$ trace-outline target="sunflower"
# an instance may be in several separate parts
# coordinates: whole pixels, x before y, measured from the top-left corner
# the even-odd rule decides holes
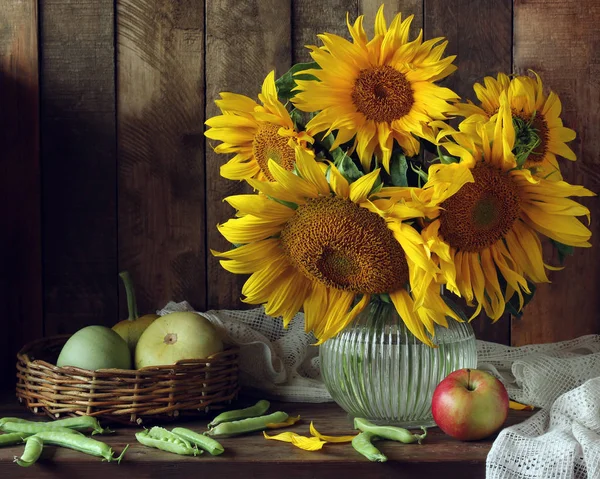
[[[230,243],[243,245],[223,253],[213,252],[226,270],[238,274],[251,274],[242,290],[245,303],[265,305],[266,314],[276,317],[282,316],[285,327],[300,309],[304,310],[306,331],[313,331],[320,343],[336,335],[367,305],[372,297],[387,293],[407,326],[420,340],[431,345],[434,323],[446,325],[446,315],[457,317],[439,297],[439,287],[424,278],[438,275],[437,267],[431,261],[420,234],[406,222],[390,217],[380,207],[387,206],[390,201],[379,200],[371,194],[380,172],[379,168],[350,184],[332,164],[329,171],[329,184],[324,172],[312,155],[296,146],[296,175],[270,160],[269,169],[276,182],[247,181],[260,193],[227,197],[226,201],[237,210],[237,216],[220,225],[219,230]],[[416,216],[423,214],[409,205],[398,205],[395,215]]]
[[[574,130],[564,127],[560,117],[562,106],[559,98],[553,91],[548,95],[544,95],[542,81],[536,73],[535,79],[528,76],[516,76],[511,79],[506,74],[498,74],[497,78],[488,77],[484,78],[484,85],[474,84],[474,91],[481,104],[477,106],[470,102],[456,105],[460,115],[468,117],[458,128],[463,131],[474,133],[478,123],[489,122],[489,127],[493,130],[500,104],[500,96],[504,92],[507,96],[516,130],[515,152],[525,168],[533,169],[535,174],[553,180],[561,180],[562,178],[556,156],[560,156],[572,161],[576,160],[576,156],[566,143],[575,139],[576,135]]]
[[[499,98],[498,118],[494,126],[493,137],[488,137],[488,128],[479,124],[477,139],[464,132],[445,130],[440,144],[452,154],[460,158],[460,163],[432,165],[429,170],[429,178],[423,189],[412,193],[413,199],[426,205],[424,211],[430,219],[422,233],[428,248],[435,254],[448,288],[471,303],[475,300],[478,306],[474,317],[483,309],[492,320],[497,320],[503,314],[506,302],[516,293],[522,309],[524,303],[523,292],[530,293],[528,282],[548,282],[543,259],[540,234],[563,244],[578,247],[589,247],[590,230],[578,220],[577,216],[589,216],[589,209],[568,198],[572,196],[594,196],[592,192],[580,186],[533,176],[528,168],[518,168],[513,151],[515,136],[511,109],[505,92]],[[452,137],[456,143],[447,140]]]
[[[356,150],[365,171],[370,171],[374,153],[378,156],[387,172],[395,139],[408,156],[417,155],[421,146],[415,136],[429,137],[428,121],[446,119],[445,114],[454,110],[448,102],[459,98],[451,89],[439,87],[433,82],[445,78],[457,68],[452,64],[455,56],[441,58],[448,42],[439,37],[422,43],[422,30],[415,40],[408,42],[408,34],[413,15],[402,21],[399,13],[387,28],[382,5],[375,18],[375,37],[369,41],[363,28],[363,16],[359,16],[354,25],[347,24],[353,42],[332,34],[318,35],[324,44],[322,48],[311,46],[311,56],[320,68],[301,72],[313,75],[317,80],[297,80],[296,94],[292,101],[298,109],[308,112],[320,111],[307,125],[307,130],[312,136],[327,129],[327,134],[337,129],[334,148],[353,139]]]
[[[262,86],[262,92],[259,96],[262,106],[246,96],[232,93],[222,92],[221,99],[215,102],[223,114],[211,118],[204,123],[211,128],[204,133],[209,138],[223,142],[213,150],[218,153],[234,154],[236,155],[220,168],[221,176],[233,180],[253,179],[273,181],[267,165],[270,158],[287,170],[292,170],[295,161],[294,144],[305,147],[314,140],[305,132],[296,130],[293,122],[284,105],[278,99],[273,70],[266,77]]]

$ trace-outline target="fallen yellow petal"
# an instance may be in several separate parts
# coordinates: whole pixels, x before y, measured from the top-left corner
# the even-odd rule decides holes
[[[526,405],[515,401],[510,400],[509,403],[509,408],[515,410],[533,410],[535,406],[530,405]]]
[[[295,433],[292,437],[292,444],[301,449],[309,451],[313,451],[320,450],[327,441],[323,441],[316,437],[309,437],[301,436]]]
[[[274,429],[286,427],[293,425],[300,420],[300,416],[295,416],[297,417],[288,417],[285,422],[275,423],[270,423],[266,425],[266,428],[270,429]]]
[[[317,431],[313,424],[311,420],[310,427],[310,433],[315,437],[327,442],[340,443],[347,442],[351,442],[356,435],[336,436],[329,436],[323,435]]]
[[[263,434],[266,440],[267,439],[276,440],[284,442],[292,442],[292,435],[296,433],[288,432],[284,432],[276,435],[270,436],[266,434],[263,430]]]
[[[270,436],[263,431],[263,434],[266,439],[277,440],[283,442],[288,442],[301,449],[308,451],[313,451],[320,450],[327,441],[323,441],[316,437],[310,437],[302,436],[292,432],[284,432],[276,435]]]

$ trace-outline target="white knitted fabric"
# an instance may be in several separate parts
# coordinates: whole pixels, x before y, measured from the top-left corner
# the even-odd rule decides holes
[[[539,412],[524,422],[501,431],[487,457],[486,478],[494,479],[600,479],[600,335],[588,335],[574,340],[557,343],[517,347],[510,347],[478,341],[478,369],[488,369],[504,383],[512,399],[542,408]]]
[[[600,335],[589,335],[570,341],[549,344],[513,347],[477,340],[478,368],[490,371],[504,383],[511,399],[543,408],[523,423],[504,429],[495,441],[487,459],[487,477],[493,479],[600,479]],[[320,377],[319,358],[314,336],[303,331],[303,314],[297,314],[286,331],[280,320],[267,316],[262,308],[241,311],[221,310],[200,313],[227,333],[229,342],[240,346],[240,382],[246,392],[254,392],[262,397],[287,401],[310,402],[324,402],[332,400]],[[157,313],[162,315],[176,311],[193,311],[189,303],[170,303]]]

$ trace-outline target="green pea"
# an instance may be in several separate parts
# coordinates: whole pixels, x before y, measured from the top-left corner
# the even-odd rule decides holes
[[[378,462],[387,462],[387,457],[382,453],[373,445],[371,441],[378,439],[378,437],[369,432],[361,432],[352,439],[352,445],[355,450],[364,456],[371,461]]]
[[[407,444],[417,442],[421,444],[422,440],[427,436],[427,429],[424,427],[420,427],[425,433],[420,435],[411,433],[409,430],[399,427],[391,426],[378,426],[369,422],[363,418],[354,418],[354,425],[355,429],[358,429],[363,432],[369,432],[381,438],[401,442]]]
[[[112,450],[108,444],[85,436],[81,434],[73,434],[73,431],[67,433],[62,431],[50,430],[37,433],[33,436],[27,437],[26,442],[35,437],[42,440],[46,444],[54,445],[71,449],[97,457],[101,457],[108,462],[115,461],[120,462],[129,446],[128,444],[119,456],[115,458]]]
[[[214,427],[221,423],[239,420],[247,418],[260,416],[264,415],[270,406],[270,402],[266,400],[259,400],[255,405],[242,409],[232,410],[224,412],[216,416],[208,425],[209,428]]]
[[[30,435],[30,434],[16,432],[12,433],[4,434],[0,435],[0,446],[9,446],[18,444],[23,443],[26,437]]]
[[[170,442],[166,440],[155,438],[150,436],[149,431],[145,430],[135,434],[136,439],[145,446],[156,448],[168,452],[180,455],[194,456],[203,453],[196,448],[188,447],[183,442]]]
[[[186,428],[178,427],[172,429],[172,433],[186,440],[207,451],[212,455],[221,455],[224,451],[223,446],[217,441],[205,435],[199,434]]]
[[[30,436],[43,431],[51,431],[82,435],[84,435],[81,432],[71,429],[56,425],[52,422],[5,422],[0,427],[2,431],[10,433],[18,433],[25,434]]]
[[[257,417],[248,418],[236,421],[225,422],[220,424],[206,432],[205,434],[212,437],[230,437],[250,432],[261,431],[266,429],[267,424],[284,422],[288,417],[287,413],[279,411],[271,414]]]
[[[15,456],[14,461],[19,465],[23,467],[28,467],[35,463],[40,456],[43,449],[43,440],[36,436],[32,436],[26,443],[25,446],[24,451],[20,458]]]

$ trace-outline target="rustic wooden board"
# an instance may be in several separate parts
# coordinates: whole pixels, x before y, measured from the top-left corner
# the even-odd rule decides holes
[[[49,334],[74,331],[85,325],[97,323],[113,324],[117,317],[117,250],[116,187],[113,1],[75,2],[63,0],[42,0],[40,4],[41,35],[40,48],[42,74],[41,79],[41,147],[42,178],[45,332]]]
[[[529,68],[539,73],[546,88],[554,90],[561,99],[563,107],[562,119],[565,125],[575,130],[579,136],[570,145],[578,157],[577,161],[560,160],[564,178],[569,182],[583,185],[596,192],[600,192],[600,134],[598,128],[600,121],[600,47],[600,8],[596,0],[538,1],[516,2],[514,8],[515,71],[524,75]],[[574,256],[567,258],[564,271],[550,272],[551,284],[541,285],[521,320],[512,320],[512,341],[515,345],[550,342],[574,338],[585,334],[600,333],[600,294],[600,279],[598,266],[600,262],[600,203],[598,197],[581,201],[591,209],[592,249],[578,249]],[[544,261],[557,265],[557,258],[549,248]]]
[[[2,0],[0,6],[2,13],[0,25],[0,143],[2,150],[0,157],[0,221],[2,228],[0,235],[0,304],[2,308],[0,323],[5,326],[0,341],[0,384],[14,383],[14,371],[15,355],[20,346],[43,335],[41,267],[40,171],[39,158],[39,99],[37,2],[33,0],[22,1]]]
[[[129,270],[136,285],[139,314],[162,308],[169,300],[186,300],[199,310],[206,307],[204,144],[204,0],[190,0],[175,2],[165,0],[117,0],[117,17],[118,74],[117,81],[119,268]],[[125,294],[120,294],[121,316],[126,317]]]
[[[473,83],[482,81],[484,76],[496,76],[498,72],[511,73],[512,23],[512,0],[469,0],[457,2],[445,2],[434,0],[425,0],[425,39],[443,36],[448,39],[447,55],[457,55],[456,63],[458,70],[441,83],[451,88],[464,99],[476,100],[473,90]],[[494,324],[483,314],[472,322],[476,338],[510,345],[510,320],[508,314]]]
[[[359,9],[360,13],[365,15],[365,29],[369,38],[372,38],[374,27],[374,19],[379,8],[383,3],[384,7],[384,12],[388,25],[397,13],[401,13],[403,20],[411,15],[415,15],[411,25],[410,36],[410,40],[415,38],[423,27],[423,0],[388,0],[384,1],[378,0],[359,0]]]
[[[246,95],[256,99],[264,78],[274,68],[278,77],[291,66],[291,0],[248,0],[236,2],[225,0],[212,0],[206,4],[206,118],[220,113],[214,102],[222,90]],[[206,235],[207,249],[222,251],[231,248],[217,230],[216,225],[225,221],[234,214],[234,210],[222,201],[223,197],[251,191],[244,183],[223,179],[219,174],[220,165],[230,158],[226,155],[216,155],[212,149],[218,142],[206,141]],[[246,277],[229,273],[223,270],[216,259],[209,252],[207,263],[207,308],[245,308],[244,304],[240,302],[241,289]]]
[[[13,456],[21,454],[23,446],[17,446],[0,448],[0,479],[75,477],[124,479],[135,478],[161,478],[172,474],[182,479],[202,477],[245,478],[273,479],[280,477],[295,479],[331,477],[348,479],[369,477],[374,479],[423,477],[466,478],[485,478],[485,460],[495,437],[473,442],[461,442],[446,435],[437,428],[430,428],[423,444],[403,444],[391,441],[382,441],[375,444],[389,459],[384,463],[372,463],[356,452],[349,443],[326,444],[321,451],[310,452],[301,450],[288,443],[264,439],[261,432],[219,440],[225,449],[224,454],[213,457],[206,453],[198,457],[181,456],[142,446],[133,435],[142,428],[132,427],[128,428],[116,427],[115,434],[94,437],[109,444],[119,454],[127,443],[130,447],[120,465],[103,463],[100,459],[68,449],[46,446],[38,463],[27,469],[12,463]],[[271,411],[281,410],[301,417],[302,421],[287,430],[309,437],[309,425],[312,420],[319,433],[331,435],[356,434],[346,413],[334,403],[311,404],[272,402]],[[0,417],[27,416],[27,411],[17,404],[0,403]],[[177,421],[176,425],[200,432],[205,432],[208,419],[188,421]],[[533,413],[510,411],[506,426],[523,421]],[[237,403],[233,407],[253,404],[255,399]],[[169,429],[174,426],[166,424]]]
[[[322,42],[317,38],[317,34],[328,33],[335,34],[344,38],[351,39],[346,24],[346,17],[347,13],[352,23],[358,15],[356,0],[335,0],[329,1],[325,4],[319,0],[298,0],[292,2],[293,12],[293,35],[292,42],[294,63],[312,61],[306,46],[311,45],[321,46]]]

